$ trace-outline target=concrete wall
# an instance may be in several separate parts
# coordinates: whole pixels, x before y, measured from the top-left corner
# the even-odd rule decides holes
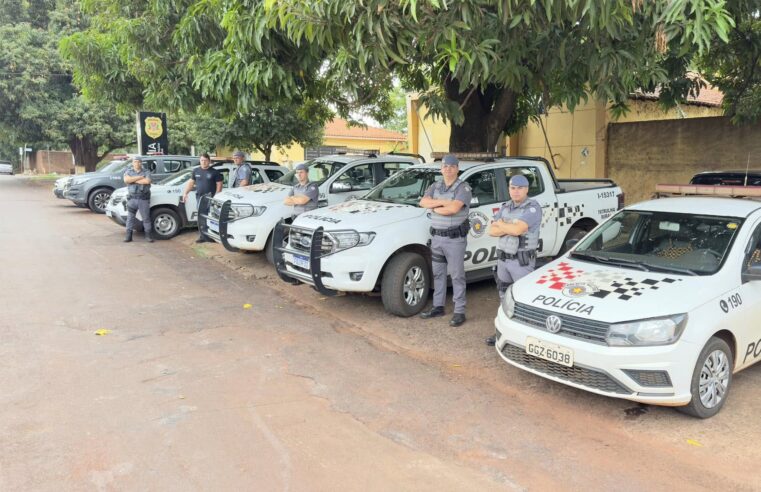
[[[699,172],[713,170],[745,169],[750,158],[750,169],[761,169],[761,125],[739,127],[732,125],[725,117],[708,117],[702,118],[623,123],[611,123],[608,129],[608,157],[607,174],[621,186],[626,194],[627,205],[651,197],[656,183],[687,183],[692,176]]]

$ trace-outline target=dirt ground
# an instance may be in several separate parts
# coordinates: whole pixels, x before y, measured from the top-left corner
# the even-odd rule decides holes
[[[498,301],[491,282],[468,286],[468,323],[452,329],[442,320],[401,319],[386,314],[378,297],[360,296],[325,297],[307,287],[282,283],[261,254],[231,254],[215,244],[195,245],[192,231],[167,242],[123,244],[123,227],[53,196],[49,186],[14,177],[0,179],[0,490],[586,490],[761,489],[761,426],[753,415],[760,402],[761,365],[738,374],[725,409],[710,421],[695,420],[669,409],[601,397],[544,380],[507,365],[482,340],[492,332]]]

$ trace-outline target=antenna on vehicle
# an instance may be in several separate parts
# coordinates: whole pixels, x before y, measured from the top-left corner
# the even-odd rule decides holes
[[[744,181],[744,186],[747,186],[747,184],[749,169],[750,153],[749,151],[748,155],[746,167],[746,171]]]

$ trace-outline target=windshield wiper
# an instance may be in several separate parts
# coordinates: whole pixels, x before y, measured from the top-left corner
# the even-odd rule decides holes
[[[603,257],[582,253],[575,252],[570,255],[575,258],[578,258],[598,262],[603,264],[622,265],[629,266],[644,271],[649,271],[646,266],[636,261],[618,258],[614,259],[609,257]]]
[[[654,271],[673,272],[682,273],[688,275],[694,276],[698,276],[700,274],[692,269],[681,267],[670,266],[654,265],[646,262],[647,267]]]

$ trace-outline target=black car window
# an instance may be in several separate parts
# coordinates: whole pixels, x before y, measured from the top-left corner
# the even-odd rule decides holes
[[[270,181],[274,181],[278,179],[284,175],[283,171],[277,170],[271,170],[267,169],[269,170],[265,170],[265,172]]]
[[[164,168],[165,172],[172,173],[176,172],[184,168],[182,161],[174,160],[164,160]]]
[[[257,169],[252,169],[252,173],[251,178],[249,182],[249,185],[264,183],[264,180],[260,173]]]
[[[153,160],[143,160],[142,163],[142,167],[148,170],[152,173],[156,173],[157,171],[157,161]]]

